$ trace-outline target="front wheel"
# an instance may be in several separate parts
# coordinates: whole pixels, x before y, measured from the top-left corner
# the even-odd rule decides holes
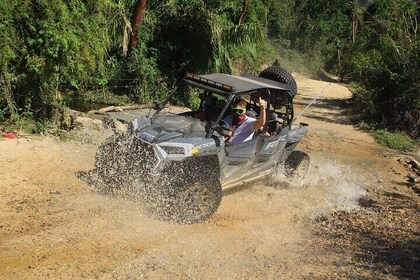
[[[180,186],[179,192],[175,195],[172,206],[173,208],[172,217],[176,222],[183,223],[195,223],[203,221],[207,219],[216,212],[221,202],[222,196],[222,189],[218,180],[197,180],[193,182],[187,182],[182,186]]]
[[[210,216],[216,212],[221,202],[222,196],[222,190],[220,182],[216,179],[208,178],[191,178],[173,177],[171,176],[154,185],[147,185],[143,194],[145,208],[151,216],[164,221],[172,221],[183,224],[189,224],[201,222],[207,220]]]

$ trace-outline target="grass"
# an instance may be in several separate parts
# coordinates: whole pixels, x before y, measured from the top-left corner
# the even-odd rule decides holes
[[[390,132],[383,129],[377,130],[370,130],[370,133],[374,138],[376,142],[384,146],[401,151],[408,152],[406,151],[413,152],[419,150],[420,144],[420,140],[411,138],[407,135],[403,133],[399,132]]]
[[[133,104],[133,102],[128,96],[124,95],[120,95],[114,94],[109,91],[85,91],[80,93],[74,94],[68,94],[65,98],[66,102],[65,106],[78,111],[87,112],[91,110],[96,110],[104,107],[111,106],[121,106]]]
[[[111,93],[113,92],[105,91],[87,91],[83,93],[83,101],[86,103],[95,103],[107,105],[112,106],[126,105],[131,104],[133,103],[128,96],[124,95],[118,95]]]
[[[15,117],[13,121],[8,119],[2,122],[0,126],[0,131],[7,132],[15,132],[21,131],[25,133],[32,134],[41,134],[47,129],[48,125],[47,123],[38,122],[28,117],[18,116],[20,117]]]

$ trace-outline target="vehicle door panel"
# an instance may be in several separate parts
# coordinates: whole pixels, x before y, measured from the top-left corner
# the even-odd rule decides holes
[[[256,154],[256,150],[257,138],[246,142],[238,144],[227,144],[225,147],[226,155],[223,161],[222,165],[224,166],[223,171],[224,179],[229,180],[239,178],[244,176],[248,174],[249,169],[252,165],[253,160]]]
[[[269,161],[273,155],[276,155],[283,150],[287,142],[286,137],[287,136],[275,135],[277,136],[272,136],[260,135],[258,141],[256,157],[254,165],[254,167],[260,165],[265,162]]]

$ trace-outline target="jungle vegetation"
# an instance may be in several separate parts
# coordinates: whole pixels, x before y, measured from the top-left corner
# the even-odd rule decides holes
[[[23,118],[44,121],[50,119],[55,112],[79,102],[147,102],[164,97],[186,72],[205,73],[216,71],[227,73],[234,73],[246,71],[258,73],[263,65],[270,64],[277,57],[291,71],[307,69],[315,76],[319,70],[325,70],[352,84],[354,105],[359,119],[374,127],[402,131],[417,139],[420,135],[420,39],[419,32],[420,8],[417,0],[286,0],[282,1],[268,0],[22,0],[0,0],[0,121],[16,122]],[[178,102],[193,107],[194,100],[186,93]]]

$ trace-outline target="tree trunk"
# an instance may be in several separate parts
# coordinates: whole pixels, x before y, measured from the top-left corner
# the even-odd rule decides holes
[[[352,22],[352,42],[355,43],[357,30],[357,15],[355,10],[353,11]]]
[[[240,25],[242,22],[244,16],[247,10],[248,6],[249,0],[244,0],[243,3],[242,11],[240,15],[237,19],[235,23],[236,25]]]
[[[2,75],[0,75],[0,84],[3,84],[4,93],[4,97],[6,101],[7,105],[7,108],[9,112],[10,116],[12,116],[16,114],[16,108],[13,101],[12,92],[11,86],[7,78]]]
[[[144,13],[147,2],[147,0],[137,0],[133,13],[131,20],[131,24],[132,32],[129,44],[129,50],[133,49],[133,48],[137,47],[138,43],[138,27],[141,21],[142,17]]]

